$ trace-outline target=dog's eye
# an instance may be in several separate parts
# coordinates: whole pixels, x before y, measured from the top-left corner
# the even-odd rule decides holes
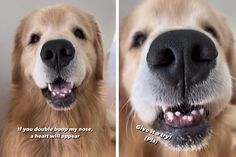
[[[29,44],[34,44],[38,42],[39,42],[40,38],[41,37],[37,34],[32,34],[30,38],[30,40]]]
[[[132,48],[136,48],[141,47],[144,43],[146,39],[146,34],[142,32],[138,32],[134,35],[133,39]]]
[[[86,38],[85,34],[82,29],[78,28],[77,27],[74,31],[74,35],[79,38],[85,40]]]
[[[208,26],[210,25],[206,26],[205,25],[204,30],[209,33],[214,37],[217,39],[218,39],[218,34],[214,27],[212,26]]]

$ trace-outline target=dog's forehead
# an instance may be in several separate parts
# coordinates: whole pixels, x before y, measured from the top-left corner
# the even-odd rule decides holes
[[[30,20],[29,20],[31,24],[34,28],[39,27],[50,27],[50,26],[56,29],[58,27],[65,27],[67,24],[74,25],[78,24],[83,25],[86,27],[89,25],[89,21],[88,23],[90,17],[85,13],[79,10],[74,9],[70,8],[54,7],[50,8],[44,8],[40,10],[39,10],[33,14],[31,16]]]
[[[28,42],[28,38],[33,34],[39,34],[41,35],[49,33],[54,33],[52,34],[61,33],[72,32],[73,30],[77,28],[81,28],[85,33],[86,34],[88,39],[94,40],[95,36],[94,29],[95,22],[94,21],[93,16],[77,8],[70,6],[63,5],[59,5],[57,6],[51,6],[47,7],[37,10],[34,12],[25,17],[22,21],[23,30],[22,35],[23,39],[23,43],[27,43]]]
[[[150,35],[150,33],[154,37],[160,33],[164,31],[170,30],[174,28],[176,29],[181,28],[199,28],[207,24],[215,26],[218,28],[220,24],[219,25],[219,20],[217,12],[204,0],[198,0],[200,1],[192,0],[177,0],[173,1],[159,0],[147,0],[140,4],[125,20],[122,26],[121,32],[127,32],[121,35],[121,43],[124,39],[126,42],[125,47],[129,47],[135,33],[140,31],[145,32]]]
[[[204,19],[208,19],[213,17],[214,12],[207,2],[204,0],[198,0],[200,1],[192,0],[177,0],[173,1],[157,0],[147,0],[149,1],[145,1],[139,5],[132,15],[141,18],[137,18],[137,19],[142,20],[149,20],[149,24],[152,19],[153,23],[158,22],[164,22],[179,23],[183,23],[191,20],[191,24],[193,20],[197,21],[199,18]]]

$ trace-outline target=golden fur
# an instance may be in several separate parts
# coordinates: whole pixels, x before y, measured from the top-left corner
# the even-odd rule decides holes
[[[10,110],[6,118],[6,123],[3,130],[1,145],[1,157],[80,157],[110,157],[115,156],[115,148],[114,144],[109,136],[111,131],[106,116],[105,106],[102,101],[101,96],[101,89],[103,86],[102,78],[103,68],[103,51],[101,35],[97,25],[92,16],[74,7],[63,5],[51,6],[32,13],[23,19],[16,32],[14,49],[12,59],[12,95],[10,105]],[[73,109],[66,111],[57,111],[52,109],[47,103],[41,92],[32,79],[32,70],[35,60],[35,53],[37,46],[33,47],[27,46],[26,41],[27,36],[32,29],[43,29],[48,26],[60,33],[60,29],[68,27],[68,22],[79,22],[80,26],[84,28],[88,36],[88,40],[89,44],[82,43],[75,41],[84,52],[89,52],[84,54],[90,67],[87,70],[86,78],[77,90],[77,99]],[[78,128],[91,127],[94,132],[86,133],[76,133],[81,135],[80,139],[76,140],[46,139],[30,139],[30,134],[34,134],[34,132],[28,133],[17,132],[17,127],[25,127],[29,128],[40,127],[55,127]],[[64,31],[59,35],[68,35],[69,32]],[[51,37],[50,33],[47,37]]]
[[[161,26],[163,31],[171,29],[171,26],[180,28],[190,24],[188,22],[184,23],[187,18],[192,14],[189,13],[201,10],[201,9],[197,3],[203,3],[205,6],[205,1],[181,0],[172,1],[160,0],[145,0],[131,14],[124,19],[120,29],[120,97],[120,157],[172,157],[219,157],[231,157],[236,156],[235,152],[232,148],[232,140],[231,131],[224,121],[227,111],[224,111],[210,122],[213,128],[214,132],[206,147],[205,147],[198,151],[192,150],[191,152],[183,151],[175,151],[164,145],[161,141],[156,145],[143,142],[145,135],[146,134],[138,132],[134,127],[138,124],[142,124],[147,127],[150,127],[140,120],[131,107],[130,95],[140,61],[143,55],[142,49],[131,49],[130,47],[133,33],[139,30],[145,29],[146,33],[153,33],[158,26],[157,23],[163,20],[164,26]],[[229,30],[225,23],[225,19],[219,15],[213,12],[211,8],[208,8],[208,12],[212,14],[208,17],[207,12],[202,17],[209,21],[213,22],[216,27],[220,30],[221,34],[220,34],[224,41],[219,45],[223,50],[224,56],[230,71],[231,76],[235,78],[236,74],[236,69],[235,71],[236,63],[235,46],[232,34]],[[200,19],[192,17],[192,24],[200,27],[199,23],[201,23]],[[166,25],[164,17],[168,17],[172,21]],[[232,103],[235,103],[235,97],[232,96]],[[162,19],[156,19],[159,14]],[[194,6],[197,8],[189,8],[189,6]],[[191,4],[196,3],[196,6]],[[174,5],[169,5],[171,3]]]

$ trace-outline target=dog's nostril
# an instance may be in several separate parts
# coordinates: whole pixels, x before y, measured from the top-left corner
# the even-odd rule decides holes
[[[199,45],[195,45],[194,47],[193,45],[191,57],[192,61],[199,62],[203,61],[202,60],[202,58],[201,53],[202,49]]]
[[[65,49],[67,48],[62,48],[60,52],[61,52],[61,56],[66,56],[64,57],[69,56],[73,56],[73,55],[72,51]]]
[[[217,56],[218,55],[214,55],[217,53],[213,53],[209,52],[213,50],[209,49],[203,49],[205,48],[200,45],[195,45],[192,47],[191,58],[192,61],[201,63],[204,62],[210,62],[214,60]]]
[[[48,60],[52,58],[53,58],[53,54],[52,50],[49,50],[45,51],[45,52],[41,54],[42,59],[44,60]]]
[[[156,64],[154,65],[159,66],[167,66],[174,62],[175,58],[174,54],[172,50],[168,48],[164,48],[166,49],[163,49],[159,52],[157,57],[156,60]]]

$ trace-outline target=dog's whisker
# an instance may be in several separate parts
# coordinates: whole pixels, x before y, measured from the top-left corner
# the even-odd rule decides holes
[[[133,113],[134,111],[131,122],[131,128],[130,126],[131,132],[131,137],[134,138],[135,136],[134,137],[134,132],[133,132],[136,125],[136,115],[137,113],[135,111],[134,109]],[[134,127],[134,128],[133,129],[133,127]]]
[[[124,109],[126,108],[127,110],[127,107],[131,99],[132,98],[128,98],[126,102],[124,103],[120,109],[119,113]]]
[[[135,111],[133,110],[131,110],[128,115],[127,117],[125,131],[126,129],[126,135],[128,139],[129,140],[133,139],[129,137],[129,133],[130,135],[129,130],[130,129],[132,129],[132,119],[131,119],[133,116]]]
[[[134,111],[131,117],[131,118],[130,122],[131,120],[129,129],[130,131],[131,139],[135,138],[134,137],[133,128],[133,121],[135,112]]]

